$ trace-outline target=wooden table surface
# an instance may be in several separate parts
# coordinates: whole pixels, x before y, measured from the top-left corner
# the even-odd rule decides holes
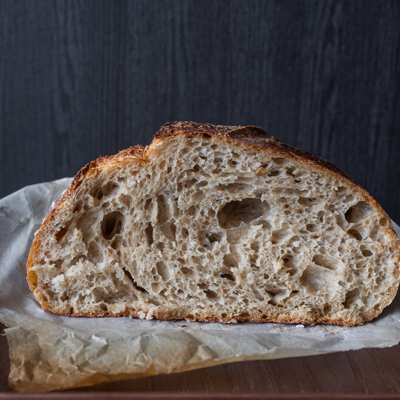
[[[4,335],[4,325],[1,325],[0,348],[0,400],[9,399],[130,399],[169,399],[173,398],[186,399],[240,399],[244,398],[255,399],[265,398],[270,399],[373,399],[400,398],[400,345],[390,348],[361,350],[336,353],[326,355],[272,360],[241,362],[228,364],[181,373],[155,376],[103,384],[61,392],[30,394],[22,394],[9,388],[8,384],[9,362],[7,341]]]

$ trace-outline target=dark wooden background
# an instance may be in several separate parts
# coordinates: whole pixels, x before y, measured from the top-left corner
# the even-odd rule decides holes
[[[164,122],[176,120],[190,120],[220,124],[252,124],[264,127],[269,133],[287,143],[322,156],[341,168],[377,198],[393,219],[400,223],[400,46],[400,1],[368,0],[247,1],[223,0],[192,1],[102,0],[0,0],[0,198],[26,185],[73,175],[86,163],[102,154],[110,154],[134,144],[149,144],[153,135]]]

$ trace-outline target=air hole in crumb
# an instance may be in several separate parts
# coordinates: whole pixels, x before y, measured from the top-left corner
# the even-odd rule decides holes
[[[87,256],[89,261],[96,265],[97,264],[103,262],[103,252],[100,246],[96,242],[92,241],[91,241],[88,247],[88,254]]]
[[[189,236],[189,232],[186,228],[182,228],[181,232],[181,236],[184,238],[188,238]]]
[[[243,191],[249,191],[251,190],[251,186],[245,183],[232,183],[228,184],[224,184],[226,185],[221,184],[215,187],[218,190],[231,192],[229,193],[237,193]]]
[[[279,176],[280,171],[278,170],[272,170],[274,171],[270,171],[268,174],[268,176],[273,177],[277,176],[278,174]]]
[[[112,239],[115,235],[120,233],[122,229],[123,219],[124,218],[121,212],[116,211],[109,214],[105,215],[101,223],[101,229],[103,237],[107,240],[108,240]]]
[[[68,228],[61,228],[56,235],[56,238],[57,242],[60,242],[67,232],[68,230]]]
[[[204,283],[201,283],[197,285],[200,289],[204,290],[208,290],[208,285]]]
[[[275,164],[282,165],[288,162],[287,161],[285,158],[272,158],[272,160]]]
[[[285,270],[292,276],[297,272],[297,264],[295,258],[291,255],[285,255],[283,259],[282,259]]]
[[[103,196],[103,192],[102,187],[95,187],[90,191],[90,195],[95,198],[99,200],[101,200]]]
[[[252,286],[252,290],[256,299],[260,301],[264,300],[264,298],[258,290],[253,287]]]
[[[367,217],[368,215],[373,213],[373,209],[370,205],[363,201],[360,201],[355,205],[351,207],[346,211],[345,215],[345,219],[346,219],[348,223],[356,223],[363,219]]]
[[[328,304],[325,304],[324,307],[323,311],[325,315],[330,313],[332,309],[332,306]]]
[[[372,238],[370,239],[376,240],[378,238],[380,229],[376,226],[372,228],[369,234],[369,236]]]
[[[194,206],[190,206],[187,212],[188,215],[192,216],[194,215],[196,211],[196,207]]]
[[[195,173],[196,172],[200,171],[201,168],[200,167],[197,163],[192,169]]]
[[[64,292],[60,298],[61,301],[64,302],[68,300],[69,300],[69,299],[68,295]]]
[[[116,183],[112,182],[108,182],[107,184],[103,186],[103,195],[106,196],[107,196],[114,192],[115,190],[118,186]]]
[[[388,226],[388,222],[385,218],[381,218],[379,222],[380,226],[386,227]]]
[[[176,226],[175,224],[171,222],[168,222],[160,226],[160,229],[163,233],[169,240],[174,241],[176,238]]]
[[[276,306],[277,305],[281,302],[280,301],[285,294],[287,294],[287,290],[283,288],[275,287],[271,287],[267,286],[267,288],[266,292],[271,298],[268,302],[268,303]]]
[[[294,167],[288,167],[286,170],[286,174],[292,176],[293,176],[293,173],[295,169]]]
[[[172,215],[175,204],[173,199],[168,198],[160,194],[157,198],[158,211],[157,212],[157,217],[159,228],[164,235],[171,241],[174,241],[176,238],[176,225],[172,222],[168,222],[172,219]]]
[[[168,268],[163,261],[156,262],[157,272],[161,277],[164,281],[169,279],[170,276]]]
[[[145,230],[146,241],[147,241],[148,246],[152,245],[154,241],[153,234],[153,227],[151,223],[152,222],[149,222]]]
[[[351,195],[347,195],[343,201],[346,203],[350,202],[354,199],[353,195],[349,194]]]
[[[153,292],[158,293],[159,293],[160,286],[159,283],[154,282],[151,284],[151,288]]]
[[[315,225],[313,224],[307,224],[306,227],[307,231],[311,232],[315,232],[317,229]]]
[[[107,311],[108,309],[108,307],[105,303],[101,303],[99,307],[100,307],[100,309],[104,310],[102,311]]]
[[[208,270],[202,263],[203,262],[201,258],[196,256],[192,256],[192,263],[193,261],[196,265],[195,266],[196,271],[200,273],[201,274],[208,274],[209,271]]]
[[[235,276],[231,274],[227,273],[223,273],[222,275],[221,273],[221,277],[225,279],[227,279],[231,281],[235,281]]]
[[[194,271],[188,268],[184,267],[181,268],[182,273],[186,275],[187,277],[191,277],[195,275]]]
[[[207,234],[206,233],[206,237],[211,244],[215,243],[216,242],[220,242],[221,238],[221,235],[217,233],[212,232]]]
[[[217,293],[211,290],[205,290],[204,293],[206,294],[207,298],[212,299],[219,299],[219,297]]]
[[[150,198],[151,199],[147,199],[146,204],[145,202],[144,208],[146,211],[150,209],[150,206],[152,202],[152,199]]]
[[[373,254],[370,250],[366,249],[362,251],[363,256],[368,257],[372,256]]]
[[[277,244],[283,241],[285,237],[287,237],[289,233],[286,228],[281,228],[283,229],[277,230],[272,232],[271,239],[271,243],[273,244]]]
[[[301,205],[307,207],[311,207],[319,201],[315,198],[311,198],[299,197],[298,202]]]
[[[250,246],[250,247],[253,251],[258,252],[259,250],[259,243],[257,242],[252,242]]]
[[[211,139],[211,136],[208,134],[203,133],[202,136],[203,138],[207,140]]]
[[[238,264],[234,257],[230,254],[225,254],[223,258],[223,264],[229,268],[237,268]]]
[[[339,264],[339,261],[333,257],[326,255],[317,254],[316,256],[315,254],[312,261],[316,264],[322,267],[331,270],[336,270]]]
[[[165,246],[163,242],[159,242],[155,244],[155,247],[161,251],[163,251],[164,247]]]
[[[261,225],[263,230],[264,229],[267,230],[267,229],[271,229],[271,224],[267,221],[261,220],[263,221],[258,221],[257,226]]]
[[[361,241],[363,238],[359,231],[355,229],[350,229],[348,232],[348,234],[354,238],[359,241]]]
[[[351,307],[357,299],[360,293],[359,289],[357,287],[356,289],[349,291],[346,295],[345,300],[343,303],[345,309],[347,309]]]
[[[135,289],[139,291],[144,293],[148,293],[147,290],[142,287],[141,287],[136,283],[131,274],[126,268],[126,267],[121,268],[123,269],[125,275],[130,281]]]
[[[287,197],[291,197],[298,196],[304,192],[304,191],[296,189],[292,189],[292,188],[278,186],[274,188],[270,191],[275,195],[282,195],[285,197],[281,197],[279,200],[280,203],[287,203]]]
[[[80,202],[78,203],[77,204],[73,210],[73,213],[79,212],[81,210],[82,206],[82,205]]]
[[[135,289],[141,292],[149,294],[148,293],[148,291],[142,287],[138,285],[137,284],[132,278],[132,282]]]
[[[327,284],[326,275],[321,271],[310,265],[304,269],[300,278],[300,282],[304,287],[312,292],[317,292],[321,290],[325,290]]]
[[[233,228],[248,224],[257,219],[269,211],[270,207],[269,204],[258,199],[247,198],[240,201],[232,201],[228,203],[220,209],[217,215],[218,220],[221,227],[225,229]]]

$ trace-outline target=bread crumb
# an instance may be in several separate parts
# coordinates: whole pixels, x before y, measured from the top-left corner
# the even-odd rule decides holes
[[[300,324],[301,325],[297,325],[296,328],[304,328],[304,325]]]
[[[184,327],[188,327],[187,326],[183,324],[179,324],[176,326],[184,328]]]

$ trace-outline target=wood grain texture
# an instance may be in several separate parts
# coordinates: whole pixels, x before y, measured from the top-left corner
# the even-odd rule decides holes
[[[0,8],[0,197],[8,194],[25,185],[73,175],[86,163],[102,154],[110,154],[134,144],[149,144],[152,136],[164,122],[176,120],[190,120],[220,124],[252,124],[261,126],[284,142],[323,156],[346,172],[375,196],[394,219],[400,222],[400,169],[398,161],[400,149],[400,3],[396,0],[377,2],[372,0],[278,1],[239,0],[171,1],[39,0],[1,0]]]

